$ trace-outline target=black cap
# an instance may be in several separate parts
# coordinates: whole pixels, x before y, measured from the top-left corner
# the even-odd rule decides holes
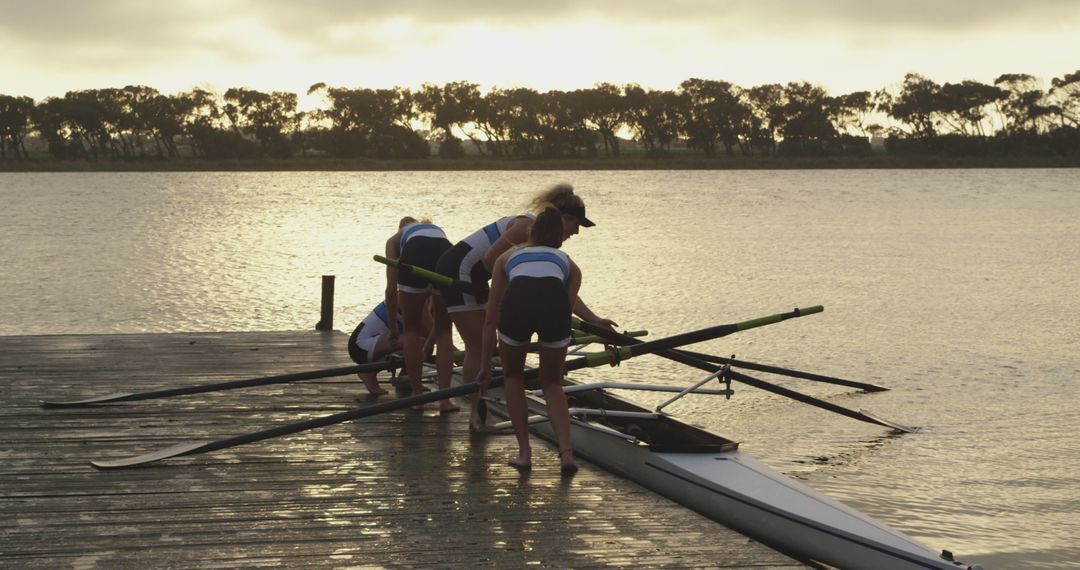
[[[596,224],[586,217],[585,205],[571,205],[560,209],[561,213],[573,216],[577,218],[581,226],[588,227],[592,227]]]

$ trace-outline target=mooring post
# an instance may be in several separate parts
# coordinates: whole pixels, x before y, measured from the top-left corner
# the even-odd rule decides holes
[[[321,311],[320,320],[315,326],[316,330],[325,331],[333,330],[334,281],[336,276],[330,275],[322,275]]]

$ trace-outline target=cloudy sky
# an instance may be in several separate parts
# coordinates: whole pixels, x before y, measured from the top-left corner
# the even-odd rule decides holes
[[[566,0],[517,2],[512,0],[95,0],[0,0],[0,94],[29,96],[39,100],[71,90],[141,84],[172,94],[198,87],[223,90],[233,86],[301,93],[317,81],[338,87],[416,87],[425,82],[471,81],[485,87],[529,86],[540,90],[585,88],[602,81],[671,90],[690,77],[725,80],[746,87],[773,82],[808,81],[825,87],[832,95],[899,84],[906,72],[916,72],[943,83],[972,79],[989,83],[1002,73],[1029,73],[1046,81],[1080,69],[1080,0]]]

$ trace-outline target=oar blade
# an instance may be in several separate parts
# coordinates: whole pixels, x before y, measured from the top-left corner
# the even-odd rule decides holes
[[[906,433],[914,433],[920,430],[918,427],[909,427],[877,416],[864,409],[860,409],[859,411],[862,415],[872,419],[875,422],[883,426],[889,427],[899,432]]]
[[[141,466],[167,459],[197,453],[204,447],[212,442],[200,441],[179,444],[141,455],[116,460],[90,461],[91,465],[96,468],[102,470],[120,469]]]

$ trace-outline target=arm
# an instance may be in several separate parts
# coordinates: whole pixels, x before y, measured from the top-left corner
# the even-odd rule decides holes
[[[581,304],[578,295],[581,283],[581,271],[577,264],[572,260],[569,261],[570,272],[567,284],[567,291],[569,299],[569,303],[570,307],[575,308],[580,304]]]
[[[506,277],[505,266],[508,254],[503,254],[495,261],[486,312],[486,316],[482,334],[482,349],[479,362],[481,366],[480,371],[476,379],[482,392],[490,385],[491,377],[491,361],[494,355],[497,341],[497,327],[501,310],[501,304],[508,282]]]
[[[386,268],[386,288],[384,292],[384,299],[387,309],[387,313],[390,317],[389,330],[390,340],[392,344],[397,344],[399,333],[396,315],[398,314],[398,298],[397,294],[398,278],[398,270],[388,265]],[[400,259],[400,230],[387,240],[385,247],[385,256],[390,259]]]
[[[493,268],[497,259],[505,252],[514,246],[528,241],[533,222],[529,217],[521,216],[510,223],[505,233],[497,240],[492,245],[484,255],[483,263],[489,274],[493,274]]]
[[[614,331],[618,323],[610,319],[603,318],[595,314],[585,303],[579,296],[573,306],[573,313],[586,322]]]

